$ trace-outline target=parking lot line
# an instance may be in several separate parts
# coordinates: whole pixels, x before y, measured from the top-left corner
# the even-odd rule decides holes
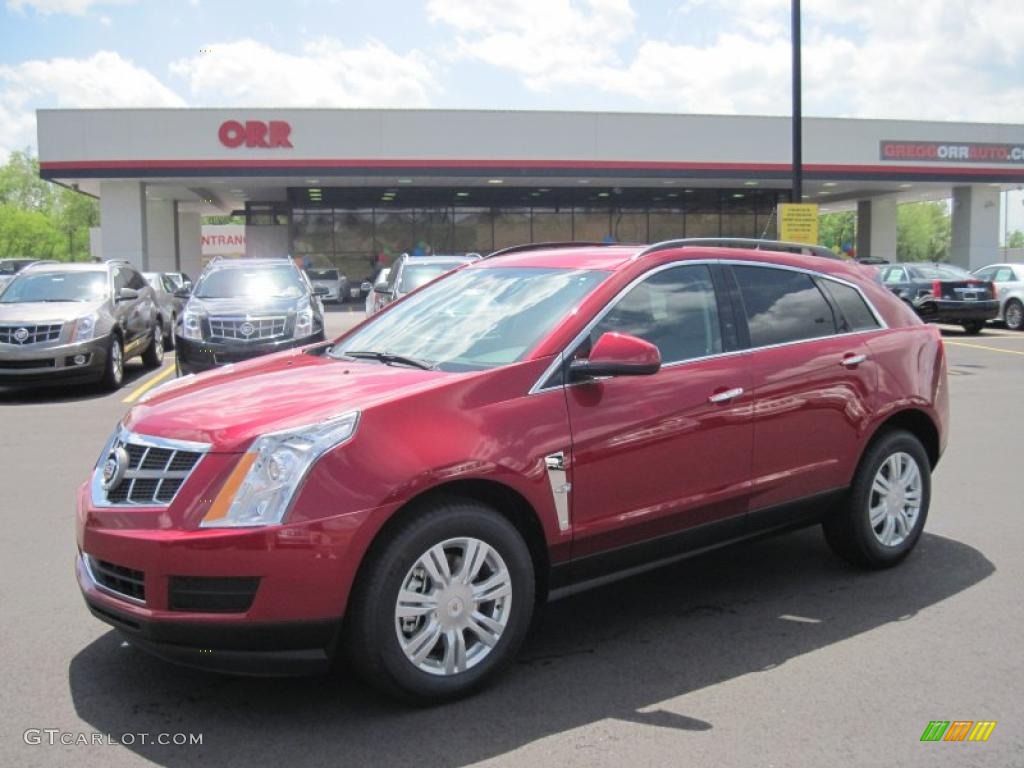
[[[944,340],[946,344],[973,348],[999,352],[1007,354],[1020,355],[1024,355],[1024,351],[1018,350],[1003,349],[998,347],[991,346],[958,341],[954,341],[948,339]]]
[[[165,363],[166,367],[144,382],[134,389],[127,397],[122,400],[123,403],[133,403],[140,397],[153,387],[166,379],[175,372],[175,367],[173,363],[169,364]]]

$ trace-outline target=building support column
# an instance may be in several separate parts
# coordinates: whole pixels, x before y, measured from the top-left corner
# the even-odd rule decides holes
[[[953,188],[952,232],[951,237],[950,262],[967,269],[973,270],[1000,260],[999,237],[1000,217],[999,188],[984,186],[964,186]]]
[[[858,201],[857,208],[857,257],[862,258],[880,258],[890,261],[897,261],[897,202],[895,198],[882,197]]]
[[[136,181],[101,181],[100,188],[101,232],[102,256],[104,260],[127,260],[139,269],[148,270],[146,205],[144,184]]]
[[[146,235],[148,262],[147,269],[156,272],[164,272],[173,271],[175,262],[175,238],[174,223],[175,203],[171,200],[149,200],[146,204]]]
[[[188,274],[193,280],[197,279],[201,269],[201,226],[200,217],[198,213],[178,212],[178,271]]]

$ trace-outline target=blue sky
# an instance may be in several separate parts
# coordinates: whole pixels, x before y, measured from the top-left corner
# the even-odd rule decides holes
[[[358,106],[661,111],[786,115],[789,110],[789,0],[394,0],[374,3],[357,0],[166,0],[0,0],[0,155],[35,143],[34,110],[41,107],[166,106]],[[1024,123],[1024,14],[1015,0],[804,0],[804,113],[812,115]]]

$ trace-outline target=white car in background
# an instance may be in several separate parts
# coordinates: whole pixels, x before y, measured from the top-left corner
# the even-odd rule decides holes
[[[344,302],[349,296],[349,283],[347,277],[334,268],[323,268],[311,267],[305,269],[306,274],[315,289],[319,287],[325,288],[328,292],[321,297],[324,302]]]
[[[974,277],[995,284],[996,295],[1000,303],[999,314],[996,319],[1005,322],[1008,329],[1015,330],[1024,330],[1024,264],[1018,263],[1004,263],[986,266],[973,272]]]

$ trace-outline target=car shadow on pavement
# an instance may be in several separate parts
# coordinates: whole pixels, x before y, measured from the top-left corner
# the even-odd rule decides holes
[[[108,632],[80,652],[69,664],[70,691],[77,714],[99,732],[112,734],[203,733],[202,746],[128,745],[142,757],[164,766],[277,764],[460,766],[498,756],[539,739],[608,718],[685,731],[713,733],[714,724],[658,707],[665,700],[753,673],[767,672],[763,685],[773,685],[769,670],[800,656],[894,622],[913,621],[918,612],[975,585],[995,572],[992,563],[971,546],[926,533],[915,552],[899,568],[867,574],[847,566],[829,553],[817,528],[798,533],[705,555],[552,603],[542,610],[516,665],[490,688],[470,699],[437,708],[410,709],[380,696],[344,672],[321,678],[276,679],[228,677],[171,666],[125,644],[117,632]]]
[[[123,386],[116,392],[112,392],[98,383],[74,383],[64,384],[36,383],[29,385],[18,385],[10,386],[0,384],[0,405],[34,405],[48,403],[71,403],[98,399],[117,394],[124,398],[131,390],[132,386],[144,377],[155,372],[155,369],[148,369],[139,362],[129,362],[125,364]],[[164,365],[174,365],[165,361]]]

